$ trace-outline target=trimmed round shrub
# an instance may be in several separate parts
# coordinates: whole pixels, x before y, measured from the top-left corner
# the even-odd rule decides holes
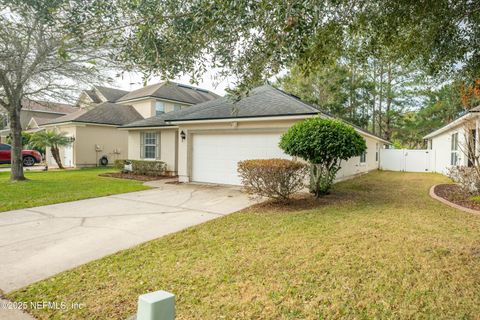
[[[366,143],[364,138],[351,126],[340,120],[313,117],[297,123],[291,127],[287,132],[283,134],[279,145],[288,155],[299,157],[311,163],[310,186],[310,191],[318,197],[329,192],[337,173],[341,167],[341,161],[355,156],[359,156],[366,151]]]
[[[281,159],[260,159],[258,160],[246,160],[238,163],[238,172],[247,193],[261,197],[266,197],[278,200],[285,201],[289,200],[292,195],[305,187],[305,178],[308,171],[308,167],[304,162]]]

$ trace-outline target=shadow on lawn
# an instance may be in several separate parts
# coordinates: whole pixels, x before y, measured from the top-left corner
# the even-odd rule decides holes
[[[333,205],[346,204],[353,204],[357,198],[357,194],[353,192],[346,192],[333,190],[330,194],[317,198],[312,194],[305,192],[296,194],[289,202],[285,202],[272,200],[267,200],[261,203],[252,206],[247,209],[248,211],[263,212],[280,213],[315,209],[315,208]]]

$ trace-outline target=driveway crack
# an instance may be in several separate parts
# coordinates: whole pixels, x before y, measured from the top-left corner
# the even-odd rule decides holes
[[[49,218],[55,218],[55,216],[51,214],[45,213],[34,209],[30,209],[28,208],[23,210],[27,211],[32,212],[43,216]]]
[[[56,235],[64,233],[74,229],[80,227],[80,225],[77,225],[70,227],[61,231],[56,232],[47,234],[45,234],[38,236],[26,239],[24,239],[10,243],[9,243],[5,245],[0,245],[0,248],[8,247],[13,245],[41,238],[44,238],[48,236]]]

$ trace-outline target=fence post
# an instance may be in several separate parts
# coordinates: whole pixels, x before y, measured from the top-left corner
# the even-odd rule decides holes
[[[171,293],[164,291],[156,291],[139,296],[138,301],[138,306],[136,320],[175,320],[175,295]]]

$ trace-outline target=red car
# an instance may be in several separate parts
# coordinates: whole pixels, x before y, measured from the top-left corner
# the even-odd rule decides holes
[[[23,164],[25,167],[36,165],[34,164],[39,163],[42,161],[42,157],[40,153],[38,151],[32,150],[22,150]],[[11,162],[11,146],[7,144],[0,144],[0,164],[10,164]]]

